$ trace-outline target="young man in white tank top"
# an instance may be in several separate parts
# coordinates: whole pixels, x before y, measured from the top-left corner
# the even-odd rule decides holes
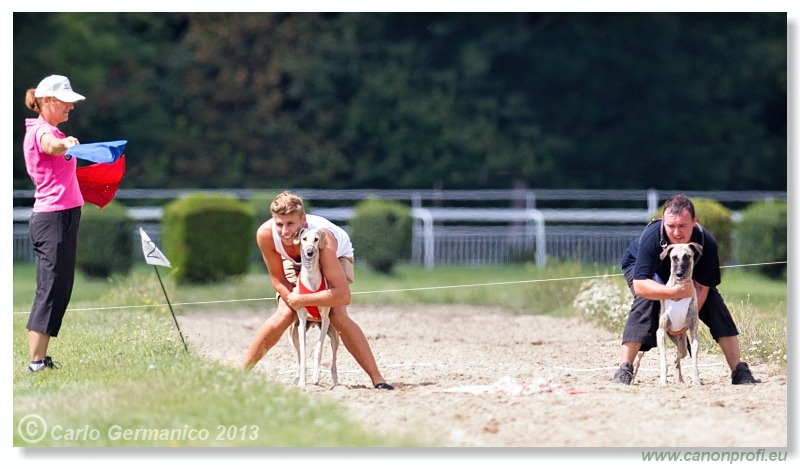
[[[394,389],[385,380],[379,371],[370,347],[362,330],[348,315],[346,308],[351,299],[349,284],[354,281],[353,248],[347,233],[339,227],[322,217],[305,214],[303,203],[299,197],[288,192],[283,192],[274,199],[271,205],[272,218],[261,225],[257,231],[257,242],[270,275],[271,282],[279,297],[277,311],[266,320],[257,333],[242,362],[242,368],[249,369],[255,366],[278,341],[295,319],[297,309],[304,306],[331,306],[330,318],[331,324],[339,333],[343,344],[368,375],[376,388],[388,390]],[[320,252],[320,266],[328,288],[317,292],[300,294],[295,287],[300,267],[300,247],[293,242],[296,232],[304,227],[326,230],[330,242]]]

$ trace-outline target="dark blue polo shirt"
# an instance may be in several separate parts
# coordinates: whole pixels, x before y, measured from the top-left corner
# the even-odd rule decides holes
[[[670,277],[670,261],[666,258],[662,261],[659,256],[663,250],[661,243],[670,244],[667,236],[663,231],[663,220],[656,220],[645,228],[641,236],[632,241],[621,258],[621,264],[623,272],[631,268],[634,269],[633,280],[653,279],[656,274],[665,282]],[[709,287],[715,287],[721,283],[717,242],[708,231],[697,224],[693,230],[691,241],[703,245],[703,251],[699,258],[695,255],[695,264],[693,272],[693,279],[700,284]]]

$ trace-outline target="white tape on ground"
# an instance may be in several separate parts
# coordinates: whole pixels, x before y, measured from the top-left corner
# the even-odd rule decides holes
[[[560,370],[579,372],[594,372],[603,371],[614,370],[618,369],[618,366],[614,366],[594,368],[575,368],[569,367],[555,366],[552,368]],[[722,362],[715,362],[717,363],[698,364],[698,368],[709,367],[714,367],[719,366],[723,364]],[[687,362],[684,360],[681,365],[682,368],[693,368],[692,364]],[[640,367],[639,371],[658,371],[658,368],[648,368]]]

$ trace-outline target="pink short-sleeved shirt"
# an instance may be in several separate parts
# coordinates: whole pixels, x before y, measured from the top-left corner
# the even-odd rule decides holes
[[[43,151],[41,145],[41,137],[48,132],[58,138],[65,138],[64,134],[56,127],[39,118],[29,118],[25,120],[26,132],[23,143],[23,150],[27,171],[35,185],[35,193],[34,212],[50,212],[64,210],[82,206],[84,202],[76,176],[77,162],[74,158],[67,161],[63,156],[52,156]]]

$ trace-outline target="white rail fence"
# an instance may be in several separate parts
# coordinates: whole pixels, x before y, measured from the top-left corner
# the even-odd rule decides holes
[[[411,262],[431,267],[444,264],[461,265],[501,264],[515,262],[534,262],[542,268],[548,259],[571,260],[602,264],[616,264],[630,241],[635,238],[663,201],[671,194],[683,192],[691,197],[713,199],[734,209],[734,219],[745,204],[761,200],[786,200],[786,192],[738,191],[706,192],[639,190],[532,190],[447,191],[427,190],[319,190],[300,189],[293,191],[309,202],[310,212],[330,219],[346,227],[358,201],[371,197],[406,202],[411,206],[414,226]],[[213,192],[231,194],[243,199],[255,199],[267,204],[276,191],[258,191],[246,189],[204,190],[127,189],[118,191],[118,200],[166,202],[189,194]],[[27,226],[31,211],[30,207],[17,206],[17,202],[32,199],[32,191],[14,191],[14,261],[32,262],[33,258]],[[160,242],[160,222],[162,210],[160,205],[128,207],[130,216],[143,226],[156,243]],[[138,234],[134,234],[134,242],[138,246]]]

